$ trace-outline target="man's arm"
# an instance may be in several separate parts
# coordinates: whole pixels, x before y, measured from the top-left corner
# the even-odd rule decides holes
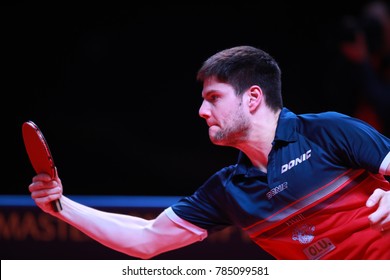
[[[193,225],[185,227],[176,222],[172,222],[164,210],[159,216],[152,220],[148,220],[138,217],[128,215],[105,212],[77,203],[62,195],[62,184],[58,177],[53,181],[47,174],[39,174],[33,178],[33,182],[29,187],[32,197],[40,208],[44,211],[73,226],[93,239],[106,246],[117,251],[136,257],[143,259],[148,259],[161,253],[182,247],[204,239],[207,235],[206,231]],[[61,199],[63,210],[60,212],[54,212],[51,207],[50,200]]]

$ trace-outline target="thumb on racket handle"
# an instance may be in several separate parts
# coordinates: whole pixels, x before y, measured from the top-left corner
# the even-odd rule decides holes
[[[63,209],[62,206],[61,201],[58,199],[51,202],[52,207],[55,212],[59,212]],[[54,178],[57,178],[58,176],[57,168],[55,166],[54,168]]]

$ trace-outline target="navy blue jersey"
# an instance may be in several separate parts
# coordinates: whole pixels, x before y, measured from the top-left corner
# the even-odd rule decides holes
[[[279,259],[300,259],[337,258],[337,248],[345,248],[337,238],[342,234],[346,234],[344,225],[357,211],[366,218],[364,225],[369,228],[366,209],[362,212],[366,200],[376,186],[387,188],[388,182],[379,174],[384,172],[390,160],[390,140],[362,121],[336,112],[297,115],[284,107],[280,115],[273,145],[268,160],[267,173],[262,172],[251,164],[248,158],[240,152],[237,164],[223,168],[210,177],[193,195],[183,198],[171,207],[174,213],[179,217],[210,232],[232,225],[236,225],[246,231],[255,242]],[[320,217],[332,221],[329,215],[343,209],[346,217],[337,218],[340,230],[333,235],[331,240],[325,233],[337,224],[329,224],[315,216],[320,213]],[[288,253],[280,249],[290,244],[296,247]],[[346,195],[357,191],[356,199],[346,200]],[[359,254],[350,255],[350,258],[363,258],[363,248]],[[350,225],[349,230],[357,230]],[[390,252],[389,244],[386,250]]]

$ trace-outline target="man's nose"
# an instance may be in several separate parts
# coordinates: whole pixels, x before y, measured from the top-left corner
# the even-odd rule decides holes
[[[210,115],[209,110],[207,107],[208,107],[206,102],[204,101],[203,101],[200,107],[198,112],[200,117],[207,119]]]

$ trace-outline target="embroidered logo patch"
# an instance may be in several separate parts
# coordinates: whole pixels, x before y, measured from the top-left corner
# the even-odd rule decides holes
[[[329,238],[324,238],[322,239],[317,241],[308,247],[306,247],[303,251],[308,258],[314,260],[319,259],[328,253],[336,248],[334,244],[331,242]]]
[[[299,241],[300,244],[307,244],[311,242],[314,238],[314,234],[315,226],[306,224],[303,224],[298,227],[295,228],[292,234],[292,239],[296,241]]]

